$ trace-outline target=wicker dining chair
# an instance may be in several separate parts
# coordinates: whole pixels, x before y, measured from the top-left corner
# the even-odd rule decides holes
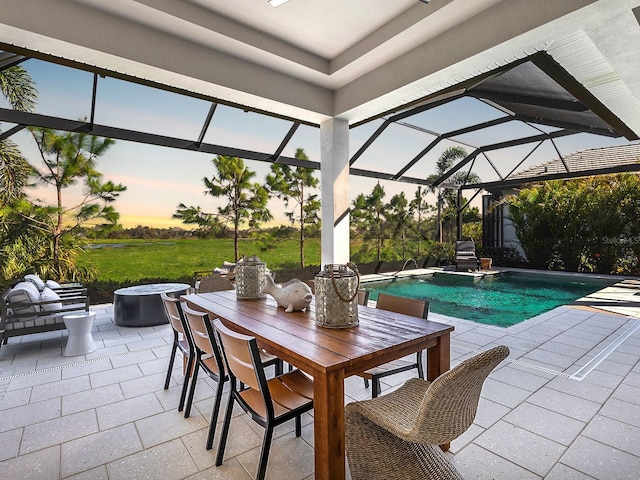
[[[454,440],[470,427],[475,417],[483,383],[492,370],[510,354],[507,346],[498,346],[464,361],[431,382],[420,379],[411,379],[398,389],[386,395],[374,399],[348,403],[345,408],[346,436],[346,451],[352,480],[367,480],[462,479],[458,471],[451,465],[438,446]]]
[[[364,379],[365,388],[369,388],[369,380],[371,380],[372,386],[372,398],[376,398],[379,394],[381,390],[381,384],[380,379],[385,377],[414,369],[417,369],[419,379],[424,377],[424,372],[422,360],[423,355],[423,351],[417,352],[415,361],[400,359],[372,368],[360,374]],[[381,293],[379,293],[376,305],[376,308],[426,319],[429,311],[429,302],[422,300],[414,299]]]
[[[267,380],[259,359],[260,352],[255,338],[235,332],[224,326],[219,319],[213,323],[221,345],[231,382],[232,389],[229,397],[215,465],[219,466],[222,464],[235,401],[257,423],[265,429],[262,447],[256,475],[256,480],[264,480],[274,427],[295,418],[295,435],[301,437],[301,415],[313,408],[313,382],[298,370],[291,371]]]
[[[184,377],[177,411],[182,412],[184,408],[185,400],[190,377],[195,363],[195,350],[190,330],[186,321],[179,298],[169,296],[165,293],[161,293],[161,297],[168,319],[173,331],[173,341],[169,364],[165,381],[164,390],[168,389],[174,364],[175,357],[178,349],[182,352],[183,358],[183,373]]]
[[[217,291],[232,290],[235,288],[233,283],[226,277],[219,274],[212,274],[206,276],[201,279],[198,285],[198,293],[216,292]]]

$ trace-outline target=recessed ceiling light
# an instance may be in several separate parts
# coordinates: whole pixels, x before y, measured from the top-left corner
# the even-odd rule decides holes
[[[268,0],[269,3],[274,7],[280,6],[281,5],[287,2],[289,0]]]

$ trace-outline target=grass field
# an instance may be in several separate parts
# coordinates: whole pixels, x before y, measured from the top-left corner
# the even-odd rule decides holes
[[[102,240],[94,242],[80,258],[79,264],[93,266],[97,272],[97,279],[105,281],[110,280],[120,281],[147,278],[179,278],[185,276],[192,276],[194,271],[205,271],[222,266],[224,261],[233,261],[233,239],[227,239],[133,240]],[[258,255],[271,269],[299,267],[299,245],[296,239],[277,241],[273,248],[262,253],[254,240],[242,240],[238,247],[241,255]],[[305,241],[305,264],[310,265],[320,265],[320,239],[312,238]]]

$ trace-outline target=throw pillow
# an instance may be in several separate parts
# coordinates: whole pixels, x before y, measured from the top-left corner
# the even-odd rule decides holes
[[[61,288],[61,286],[59,283],[52,280],[47,280],[45,283],[45,287],[47,287],[51,289]]]
[[[39,293],[35,285],[29,282],[20,282],[7,294],[7,298],[10,308],[15,315],[20,314],[35,313],[41,311],[38,305],[25,305],[23,304],[38,302],[39,300]],[[23,317],[18,320],[22,321],[31,319],[36,317]]]
[[[47,301],[60,300],[60,296],[55,292],[49,288],[45,287],[42,292],[40,296],[40,301]],[[46,303],[41,305],[42,311],[49,311],[58,310],[62,309],[62,305],[61,301],[56,303]]]
[[[21,290],[26,292],[28,296],[28,301],[33,303],[37,303],[40,298],[40,292],[37,288],[33,282],[23,281],[18,283],[13,287],[12,291],[17,291]]]
[[[25,281],[33,283],[40,292],[44,289],[45,285],[44,281],[36,274],[27,274],[29,275],[25,275],[24,279]]]

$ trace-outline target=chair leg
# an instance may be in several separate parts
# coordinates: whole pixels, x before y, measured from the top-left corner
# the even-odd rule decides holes
[[[274,369],[275,367],[275,376],[279,376],[283,374],[283,363],[281,359],[277,359],[279,360],[275,363]]]
[[[187,362],[187,366],[186,371],[184,377],[183,385],[181,390],[181,394],[179,402],[178,411],[181,412],[183,411],[188,387],[189,386],[190,374],[193,368],[194,356],[190,355]]]
[[[169,388],[170,378],[171,380],[171,375],[177,350],[177,335],[175,331],[174,332],[174,340],[170,357],[168,369],[164,387],[165,391]]]
[[[364,382],[365,388],[369,388],[369,381],[366,377],[364,380]]]
[[[215,465],[218,466],[222,465],[224,456],[224,452],[229,431],[232,415],[234,400],[234,396],[232,391],[229,395],[229,400],[227,404],[223,428],[220,438],[219,443],[216,459]]]
[[[259,462],[258,469],[256,476],[256,480],[264,480],[266,474],[266,470],[267,466],[270,449],[273,433],[273,426],[269,423],[267,423],[263,440],[263,443]]]
[[[417,351],[417,366],[418,374],[419,378],[424,379],[425,379],[423,365],[422,361],[423,351],[419,351],[418,353]]]
[[[377,398],[381,390],[381,384],[379,379],[373,376],[372,381],[372,398]]]
[[[215,433],[216,425],[221,403],[224,384],[223,380],[220,379],[217,386],[215,398],[212,412],[211,417],[206,446],[207,451],[212,449],[212,447]]]
[[[295,431],[296,437],[300,437],[301,435],[301,415],[297,415],[295,418]]]
[[[189,418],[194,396],[197,380],[199,369],[199,361],[196,360],[195,363],[193,374],[191,379],[191,383],[189,391],[189,395],[185,406],[185,410],[184,417]]]

